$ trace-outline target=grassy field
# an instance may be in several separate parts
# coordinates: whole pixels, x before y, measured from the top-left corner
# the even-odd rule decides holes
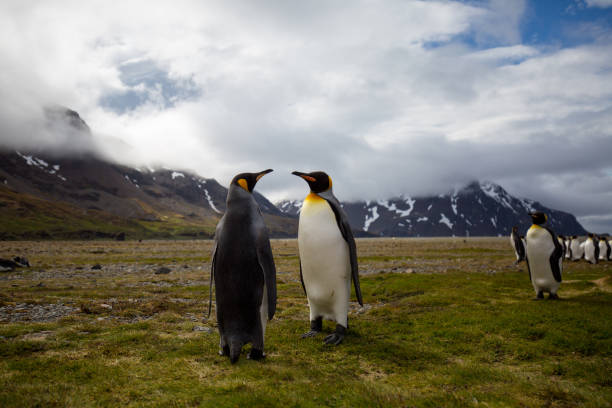
[[[276,317],[269,323],[266,338],[267,360],[260,362],[246,360],[246,351],[236,365],[217,355],[218,337],[214,318],[206,320],[211,241],[162,241],[0,242],[0,257],[27,256],[33,267],[0,274],[0,407],[107,406],[241,406],[456,407],[612,407],[612,262],[593,265],[582,262],[566,263],[559,301],[532,301],[534,295],[524,264],[516,268],[508,238],[443,238],[439,239],[383,239],[357,240],[365,308],[351,303],[349,335],[339,347],[322,345],[323,336],[302,340],[299,335],[308,329],[308,306],[300,285],[296,240],[274,240],[272,244],[277,266],[279,301]],[[323,332],[332,332],[334,325],[327,321]],[[166,274],[157,273],[163,265],[172,271]]]

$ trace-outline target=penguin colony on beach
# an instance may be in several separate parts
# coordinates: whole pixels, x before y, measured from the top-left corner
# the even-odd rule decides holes
[[[212,291],[215,286],[217,320],[220,337],[219,355],[228,356],[232,364],[238,361],[243,347],[250,342],[251,348],[248,358],[258,360],[264,358],[264,340],[267,321],[275,315],[277,295],[275,265],[268,234],[261,212],[253,196],[254,187],[261,178],[273,170],[269,169],[256,173],[242,173],[235,176],[229,186],[225,213],[217,225],[211,264],[209,304],[209,317],[212,307]],[[323,319],[336,322],[335,332],[324,338],[324,343],[338,345],[343,341],[348,329],[348,311],[352,280],[358,303],[363,306],[358,270],[356,245],[347,217],[332,190],[332,180],[326,173],[319,171],[308,173],[292,172],[307,182],[310,190],[301,207],[298,229],[298,244],[301,282],[307,298],[310,311],[310,330],[303,334],[302,338],[314,337],[322,331]],[[511,240],[517,259],[515,265],[525,259],[537,299],[542,299],[547,292],[550,299],[558,299],[557,292],[562,280],[562,261],[564,257],[574,260],[583,258],[592,263],[610,259],[611,246],[607,239],[590,234],[586,242],[580,243],[576,236],[570,237],[557,236],[546,224],[547,216],[541,212],[530,213],[533,223],[524,238],[519,235],[517,226],[512,229]]]

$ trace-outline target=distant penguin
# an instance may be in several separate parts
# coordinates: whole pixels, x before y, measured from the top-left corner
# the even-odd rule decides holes
[[[547,220],[547,216],[541,212],[535,212],[530,214],[533,224],[529,229],[526,236],[526,258],[530,279],[536,293],[536,299],[544,299],[544,292],[549,292],[549,299],[558,299],[557,292],[562,280],[562,248],[553,231],[544,225]]]
[[[572,258],[572,254],[571,247],[572,238],[571,236],[567,236],[565,240],[565,247],[566,249],[564,257],[569,260]]]
[[[567,249],[565,243],[565,238],[563,235],[559,234],[557,237],[558,240],[562,247],[562,258],[565,258],[565,256]]]
[[[599,244],[597,238],[593,233],[589,233],[586,241],[584,247],[584,256],[585,260],[592,264],[597,264],[599,256]]]
[[[610,244],[605,236],[601,236],[599,239],[599,260],[604,260],[608,261],[611,260],[611,248]]]
[[[517,259],[514,264],[517,265],[525,259],[525,250],[524,245],[518,233],[518,226],[513,226],[510,238],[511,243],[513,247]]]
[[[571,246],[571,260],[573,261],[577,261],[581,259],[584,255],[584,246],[580,241],[576,235],[574,235],[573,237],[572,235]]]
[[[252,348],[248,357],[257,361],[264,357],[264,335],[267,321],[274,316],[276,307],[276,271],[267,231],[259,208],[252,194],[255,185],[259,179],[273,170],[269,169],[258,173],[241,173],[234,177],[229,188],[225,213],[217,225],[212,260],[210,289],[211,303],[213,280],[215,285],[217,319],[220,336],[220,355],[228,355],[232,364],[238,361],[243,345],[252,342]]]
[[[332,180],[326,173],[319,171],[304,174],[296,171],[291,173],[302,178],[309,184],[310,192],[305,199],[299,215],[298,240],[301,280],[308,300],[310,311],[310,331],[302,335],[303,338],[314,336],[321,332],[323,318],[337,322],[335,332],[324,339],[324,343],[338,345],[343,341],[348,327],[348,310],[352,279],[355,289],[355,293],[359,304],[363,306],[359,280],[355,241],[346,215],[332,191]]]

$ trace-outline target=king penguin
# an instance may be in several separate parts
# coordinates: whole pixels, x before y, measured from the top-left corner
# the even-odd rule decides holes
[[[557,237],[558,240],[562,248],[562,258],[565,258],[565,256],[567,249],[565,242],[565,238],[563,235],[559,234]]]
[[[516,259],[515,266],[525,259],[525,249],[522,241],[518,232],[518,226],[513,226],[510,238],[511,243],[514,249],[517,260]]]
[[[578,236],[574,235],[571,240],[571,260],[573,261],[577,261],[581,259],[583,257],[584,253],[584,247],[578,238]]]
[[[612,259],[610,257],[611,255],[611,248],[610,244],[605,236],[600,236],[599,239],[599,248],[600,252],[599,259],[608,261]]]
[[[530,214],[533,224],[529,229],[526,236],[526,258],[530,279],[536,293],[536,299],[543,299],[543,292],[549,292],[549,299],[558,299],[557,292],[562,280],[562,248],[558,241],[554,232],[544,225],[547,220],[547,216],[541,212],[535,212]]]
[[[593,233],[589,233],[584,245],[584,256],[585,260],[592,264],[597,264],[599,256],[599,244],[597,238]]]
[[[251,343],[252,347],[248,358],[258,360],[264,357],[264,339],[266,324],[275,314],[276,304],[276,271],[267,231],[259,208],[252,194],[255,185],[259,179],[273,170],[269,169],[258,173],[241,173],[234,177],[229,188],[226,205],[226,211],[216,227],[215,242],[212,259],[209,306],[209,315],[212,298],[213,281],[215,285],[217,319],[220,336],[220,355],[228,355],[232,364],[238,361],[243,345]]]
[[[302,335],[303,338],[315,336],[322,331],[322,319],[336,321],[336,332],[324,338],[324,343],[338,345],[343,341],[348,327],[348,310],[352,278],[358,303],[363,306],[359,281],[356,245],[347,217],[332,190],[332,180],[326,173],[319,171],[308,173],[294,171],[293,174],[302,178],[309,184],[310,192],[305,199],[300,212],[298,231],[298,243],[300,262],[300,275],[303,288],[307,296],[310,310],[310,331]]]
[[[571,246],[572,238],[571,236],[567,236],[565,240],[565,244],[566,250],[564,258],[570,260],[572,257],[572,253]]]

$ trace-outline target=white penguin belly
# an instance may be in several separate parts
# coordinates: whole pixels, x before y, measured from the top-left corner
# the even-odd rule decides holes
[[[531,227],[527,234],[526,240],[527,244],[526,251],[532,283],[536,292],[541,291],[548,291],[555,294],[560,284],[554,278],[550,262],[550,257],[555,248],[551,235],[546,229],[539,227]]]
[[[593,240],[589,239],[585,242],[584,249],[584,254],[585,260],[589,261],[589,262],[593,263],[596,261],[595,256],[595,246]]]
[[[607,260],[607,248],[606,243],[604,240],[600,240],[599,243],[599,260]]]
[[[346,327],[347,322],[348,304],[350,293],[350,263],[348,245],[342,236],[337,224],[335,216],[329,204],[322,198],[306,199],[300,213],[298,237],[298,242],[302,274],[310,309],[311,321],[320,316],[326,319],[333,320]]]
[[[577,260],[583,257],[583,248],[584,248],[578,240],[576,239],[577,240],[572,240],[571,246],[572,252],[572,260]]]

